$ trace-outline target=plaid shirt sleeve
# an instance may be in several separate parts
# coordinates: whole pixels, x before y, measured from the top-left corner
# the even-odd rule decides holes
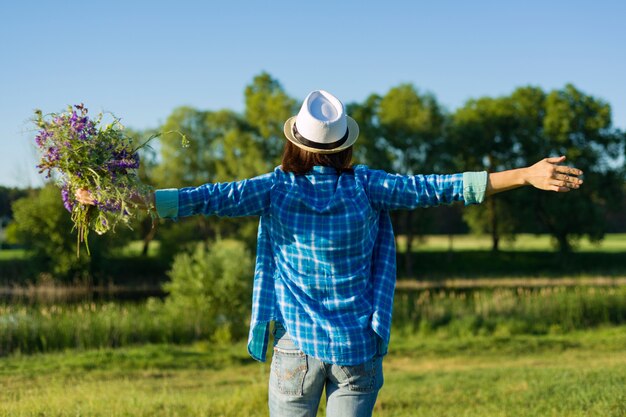
[[[157,212],[160,217],[169,218],[185,217],[197,214],[233,217],[257,215],[262,215],[268,211],[270,203],[270,191],[273,185],[274,172],[259,176],[239,181],[223,183],[208,183],[197,187],[157,190],[155,194]]]
[[[371,202],[374,208],[380,210],[410,209],[433,206],[444,204],[450,204],[455,201],[463,201],[467,204],[481,203],[484,198],[487,178],[486,172],[476,173],[465,173],[438,175],[407,175],[391,174],[378,170],[369,170],[367,181],[367,191]]]

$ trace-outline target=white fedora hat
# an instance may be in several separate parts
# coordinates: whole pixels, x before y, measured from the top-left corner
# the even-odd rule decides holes
[[[298,115],[290,118],[284,123],[284,133],[287,139],[299,147],[310,152],[319,153],[336,153],[353,145],[359,134],[359,127],[355,120],[345,114],[343,103],[333,95],[323,90],[317,90],[310,93],[304,101]]]

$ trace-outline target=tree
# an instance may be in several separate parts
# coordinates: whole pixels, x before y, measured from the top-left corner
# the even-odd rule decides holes
[[[462,107],[457,110],[453,116],[452,139],[454,146],[458,151],[457,158],[458,169],[463,171],[480,170],[487,168],[488,172],[492,172],[515,168],[518,161],[516,141],[516,131],[518,124],[513,101],[508,97],[494,98],[484,97],[477,100],[470,100]],[[498,195],[490,198],[485,206],[468,207],[463,216],[474,233],[491,233],[493,251],[498,251],[500,239],[502,235],[512,236],[515,229],[514,205],[508,195]]]
[[[624,133],[612,127],[610,105],[602,100],[584,93],[568,83],[563,89],[551,91],[546,97],[543,124],[543,135],[529,136],[523,147],[527,152],[526,158],[538,159],[537,151],[543,151],[545,155],[565,155],[571,163],[584,171],[584,185],[576,192],[559,195],[547,193],[532,193],[528,203],[540,223],[555,239],[561,252],[569,252],[577,239],[584,235],[593,241],[601,240],[606,229],[605,213],[610,208],[616,209],[623,201],[623,186],[625,178],[624,165],[624,144],[626,140]]]
[[[509,96],[496,99],[486,98],[471,101],[456,112],[454,119],[455,139],[465,144],[468,154],[461,154],[459,160],[469,161],[471,169],[480,169],[481,160],[491,171],[530,165],[547,156],[565,155],[570,163],[583,170],[585,185],[575,192],[564,194],[547,193],[537,190],[522,190],[497,196],[497,200],[492,197],[486,208],[470,208],[466,217],[473,228],[508,234],[519,230],[548,232],[553,236],[561,252],[569,252],[577,239],[584,235],[593,240],[601,239],[606,229],[605,219],[607,210],[618,207],[623,200],[624,169],[623,164],[625,134],[611,127],[611,110],[609,104],[581,92],[572,85],[566,85],[563,89],[551,91],[548,95],[538,87],[520,87]],[[486,216],[496,216],[496,223],[485,222],[479,217],[486,212]]]
[[[392,147],[388,143],[383,135],[379,120],[380,104],[382,97],[376,94],[372,94],[362,103],[351,103],[346,106],[346,111],[359,125],[359,134],[358,145],[354,147],[353,157],[357,163],[368,165],[373,168],[388,171],[393,171],[396,157]]]
[[[280,163],[280,157],[284,144],[283,126],[286,120],[296,112],[296,101],[287,95],[280,83],[265,71],[253,78],[252,83],[245,87],[245,120],[254,128],[261,139],[260,144],[265,160],[276,165]]]
[[[163,131],[179,131],[189,138],[190,144],[189,148],[181,148],[179,134],[164,134],[161,141],[161,164],[154,170],[155,182],[163,188],[197,186],[209,182],[224,182],[244,179],[267,172],[271,168],[263,154],[261,141],[249,124],[238,114],[229,110],[209,111],[202,111],[186,107],[175,109],[163,127]],[[162,255],[168,258],[180,250],[180,244],[186,241],[203,240],[219,237],[237,236],[252,246],[256,233],[252,220],[245,221],[222,218],[207,218],[200,215],[185,221],[196,225],[192,227],[182,227],[183,221],[176,224],[169,222],[158,232],[162,238]]]
[[[179,187],[196,186],[213,178],[215,170],[215,160],[213,139],[220,134],[220,128],[216,129],[207,122],[210,112],[198,110],[190,107],[180,107],[175,109],[167,119],[161,130],[165,132],[179,132],[185,135],[190,141],[190,145],[187,149],[181,146],[179,133],[167,133],[160,137],[160,146],[161,160],[154,173],[154,183],[160,187]]]
[[[0,186],[0,249],[4,246],[5,236],[5,228],[9,223],[13,217],[12,207],[12,203],[18,199],[24,197],[28,194],[29,190],[18,189],[16,188],[11,188]]]
[[[383,136],[395,153],[394,168],[399,172],[410,174],[417,172],[429,172],[436,169],[439,158],[433,153],[433,149],[439,149],[444,140],[443,133],[445,118],[443,111],[432,94],[419,94],[415,87],[409,84],[403,84],[390,90],[380,101],[378,117]]]
[[[223,147],[219,140],[220,135],[232,127],[231,112],[225,110],[216,115],[209,111],[203,111],[188,107],[179,107],[172,112],[161,129],[165,132],[180,132],[189,139],[190,145],[187,149],[181,146],[179,133],[166,133],[160,139],[161,156],[160,163],[154,170],[154,181],[158,188],[179,188],[197,186],[207,182],[216,181],[216,165]],[[177,222],[164,222],[157,232],[161,238],[160,254],[163,258],[170,259],[184,246],[185,242],[203,240],[216,235],[219,228],[218,221],[212,221],[200,216]],[[216,126],[215,119],[219,120],[220,124]]]
[[[0,186],[0,218],[11,219],[13,214],[11,206],[14,201],[20,198],[24,197],[28,194],[29,190],[15,188],[11,188]]]
[[[420,94],[415,87],[409,84],[404,84],[390,89],[388,93],[379,100],[377,116],[381,138],[374,139],[374,146],[382,146],[386,145],[393,156],[391,167],[394,171],[407,174],[434,172],[440,168],[445,140],[444,136],[445,114],[432,94]],[[426,224],[427,211],[414,211],[410,210],[404,212],[404,230],[406,237],[405,273],[412,276],[412,247],[415,229],[416,225]]]

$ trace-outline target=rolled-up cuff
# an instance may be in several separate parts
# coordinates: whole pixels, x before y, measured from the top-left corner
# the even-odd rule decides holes
[[[486,171],[480,172],[463,172],[463,192],[465,205],[475,204],[479,204],[484,201],[487,184],[488,175]]]
[[[164,218],[174,218],[174,219],[178,217],[178,189],[174,188],[172,189],[163,189],[155,191],[155,204],[157,213],[159,217]]]

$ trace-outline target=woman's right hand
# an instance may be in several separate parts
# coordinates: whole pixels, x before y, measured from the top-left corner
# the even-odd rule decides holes
[[[77,201],[83,204],[88,205],[95,205],[95,200],[92,196],[90,191],[84,188],[81,188],[76,190],[75,195]]]

